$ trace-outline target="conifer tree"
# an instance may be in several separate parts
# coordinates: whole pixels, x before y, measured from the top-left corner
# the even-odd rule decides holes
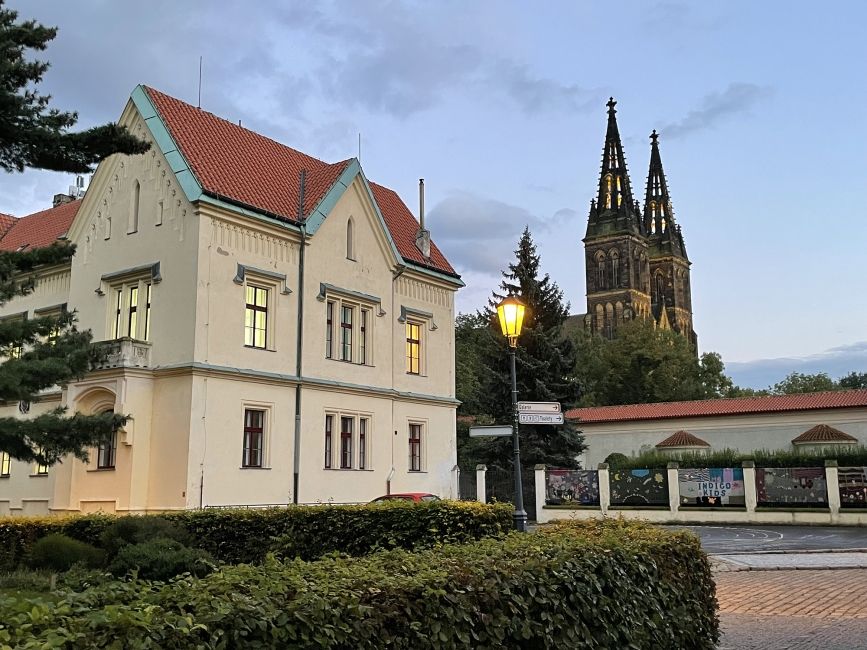
[[[31,20],[18,23],[18,12],[4,8],[4,0],[0,0],[0,168],[9,172],[32,168],[73,173],[89,173],[97,162],[114,153],[136,154],[146,152],[149,145],[129,133],[126,128],[112,123],[77,132],[67,131],[77,123],[77,112],[64,112],[49,106],[52,97],[38,93],[35,87],[42,79],[49,66],[48,62],[25,59],[26,50],[43,50],[56,35],[57,29],[39,24]]]
[[[581,391],[574,373],[575,361],[575,343],[562,336],[562,328],[569,312],[569,305],[563,301],[563,292],[546,274],[540,278],[540,259],[528,228],[525,228],[516,251],[516,259],[504,272],[499,292],[495,292],[482,315],[487,323],[488,342],[483,351],[485,375],[482,379],[487,397],[486,411],[498,423],[512,423],[511,383],[507,342],[501,333],[495,310],[497,303],[507,295],[515,295],[527,305],[527,313],[516,351],[516,367],[518,394],[521,401],[559,401],[564,411],[576,405]],[[577,456],[584,450],[583,436],[571,422],[561,426],[539,425],[520,425],[521,462],[526,469],[541,463],[567,468],[578,466]],[[511,440],[502,438],[486,441],[478,450],[479,460],[491,466],[505,468],[511,467]]]
[[[35,88],[48,68],[48,63],[25,59],[26,50],[44,50],[58,30],[30,21],[18,22],[17,12],[4,8],[4,1],[0,0],[0,167],[8,173],[33,168],[73,173],[89,172],[97,162],[114,153],[134,154],[145,152],[150,146],[131,135],[125,127],[109,124],[74,133],[67,131],[77,122],[77,113],[50,108],[50,96],[40,94]],[[0,366],[0,402],[17,405],[25,413],[43,391],[82,377],[102,355],[91,343],[91,332],[76,329],[74,312],[66,315],[0,320],[0,355],[5,359]],[[70,415],[59,408],[32,417],[0,419],[0,450],[21,461],[52,465],[69,454],[85,459],[88,450],[118,431],[128,420],[122,414]],[[0,304],[32,292],[40,269],[69,263],[76,248],[68,244],[56,244],[49,247],[25,251],[0,253]]]

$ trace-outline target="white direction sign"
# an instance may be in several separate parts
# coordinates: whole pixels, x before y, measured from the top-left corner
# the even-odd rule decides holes
[[[519,413],[549,414],[556,413],[561,413],[561,406],[559,402],[518,402],[518,409]]]
[[[493,426],[480,426],[470,427],[469,432],[470,437],[501,436],[512,436],[512,427],[508,425],[495,425]]]
[[[559,425],[564,424],[564,417],[562,413],[535,413],[519,412],[519,424],[536,424]]]

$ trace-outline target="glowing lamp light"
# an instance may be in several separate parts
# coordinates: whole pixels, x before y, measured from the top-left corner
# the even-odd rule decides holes
[[[526,307],[520,300],[513,296],[508,296],[499,303],[496,307],[503,335],[507,338],[511,347],[516,347],[517,343],[517,339],[520,335],[522,328]]]

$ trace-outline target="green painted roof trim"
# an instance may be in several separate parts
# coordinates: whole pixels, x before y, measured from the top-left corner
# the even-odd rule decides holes
[[[181,153],[177,144],[170,134],[165,124],[153,105],[143,86],[139,85],[132,92],[131,98],[176,177],[187,198],[191,202],[198,201],[203,193],[202,188],[185,158]]]

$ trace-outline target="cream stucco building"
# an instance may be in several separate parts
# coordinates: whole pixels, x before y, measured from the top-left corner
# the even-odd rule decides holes
[[[142,156],[113,156],[99,165],[84,198],[14,222],[6,219],[0,247],[41,246],[63,236],[79,247],[70,267],[43,269],[32,294],[3,305],[0,317],[28,317],[48,310],[77,309],[79,324],[110,349],[108,361],[83,380],[45,394],[36,404],[3,404],[0,414],[30,417],[59,405],[83,412],[116,411],[133,417],[116,439],[91,453],[88,465],[72,458],[46,470],[0,457],[0,514],[95,511],[139,512],[225,505],[365,501],[387,492],[422,491],[449,497],[455,494],[454,295],[463,282],[395,192],[367,180],[356,158],[330,165],[149,88],[136,87],[119,121],[154,146]]]

